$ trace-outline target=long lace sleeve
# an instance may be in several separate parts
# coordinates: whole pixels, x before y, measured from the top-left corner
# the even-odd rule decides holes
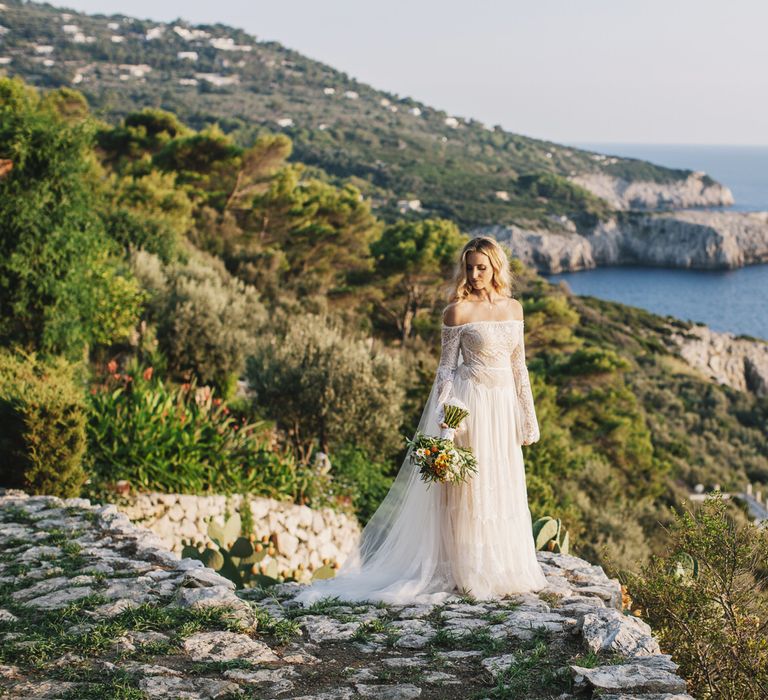
[[[454,375],[457,367],[460,349],[460,327],[443,325],[441,333],[441,355],[436,374],[436,387],[438,422],[443,421],[443,405],[450,398],[453,386]]]
[[[511,362],[518,398],[518,408],[517,415],[519,419],[517,429],[518,438],[521,444],[530,444],[539,440],[540,432],[534,406],[529,374],[526,366],[523,334],[521,331],[520,340],[513,350],[511,356]]]

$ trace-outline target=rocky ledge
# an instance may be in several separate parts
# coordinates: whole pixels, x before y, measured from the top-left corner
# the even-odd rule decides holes
[[[592,173],[573,176],[571,180],[609,203],[615,209],[622,210],[653,209],[677,209],[695,207],[730,206],[734,204],[732,192],[726,187],[710,179],[702,172],[692,172],[687,178],[669,182],[638,181],[629,181],[603,173]]]
[[[711,331],[707,326],[694,326],[684,332],[673,332],[671,338],[676,344],[682,357],[694,368],[709,378],[743,392],[751,392],[758,396],[768,396],[768,342],[736,336],[732,333]]]
[[[322,600],[306,610],[292,601],[301,584],[282,584],[270,589],[235,592],[230,582],[193,560],[181,560],[161,546],[157,536],[133,524],[112,506],[94,506],[83,500],[25,496],[19,492],[2,492],[0,504],[0,695],[12,698],[198,698],[326,700],[365,698],[586,698],[599,694],[603,700],[689,700],[675,664],[661,652],[644,621],[621,613],[621,588],[599,568],[575,557],[543,553],[540,558],[550,585],[545,591],[485,601],[456,596],[440,605],[401,606]]]
[[[658,214],[634,215],[602,222],[588,233],[579,233],[569,220],[561,221],[561,231],[529,230],[514,226],[492,226],[475,229],[474,234],[492,236],[509,246],[513,256],[545,273],[583,270],[600,266],[623,265],[643,265],[703,269],[730,269],[752,264],[768,262],[768,212],[749,212],[678,211]]]

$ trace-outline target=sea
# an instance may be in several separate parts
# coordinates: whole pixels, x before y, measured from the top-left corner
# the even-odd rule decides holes
[[[575,294],[594,296],[643,308],[658,314],[704,323],[714,330],[768,339],[768,263],[726,271],[706,271],[633,266],[609,267],[547,276],[550,281],[564,280]],[[768,146],[675,145],[580,143],[572,145],[608,155],[638,158],[669,167],[703,171],[732,190],[735,201],[732,211],[768,211]]]

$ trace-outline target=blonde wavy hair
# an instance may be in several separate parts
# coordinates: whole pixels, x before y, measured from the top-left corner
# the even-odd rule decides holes
[[[470,293],[472,288],[467,278],[466,263],[468,254],[475,252],[485,254],[489,259],[493,273],[492,275],[491,284],[496,293],[505,297],[510,297],[512,293],[512,275],[508,258],[504,250],[495,239],[484,236],[479,236],[472,239],[465,244],[455,268],[453,277],[448,289],[447,298],[449,302],[456,302],[465,299]]]

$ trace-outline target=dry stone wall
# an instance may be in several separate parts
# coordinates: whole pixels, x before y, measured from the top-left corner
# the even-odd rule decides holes
[[[118,506],[132,521],[145,527],[157,535],[166,547],[177,554],[181,553],[183,540],[208,543],[207,527],[210,518],[222,523],[226,516],[238,512],[242,514],[246,501],[250,508],[254,524],[254,532],[260,540],[263,535],[276,536],[278,570],[294,569],[300,564],[313,569],[318,568],[326,558],[341,563],[354,546],[361,533],[361,528],[357,520],[329,508],[313,509],[306,506],[259,497],[229,496],[199,496],[176,494],[146,493],[125,500]]]

